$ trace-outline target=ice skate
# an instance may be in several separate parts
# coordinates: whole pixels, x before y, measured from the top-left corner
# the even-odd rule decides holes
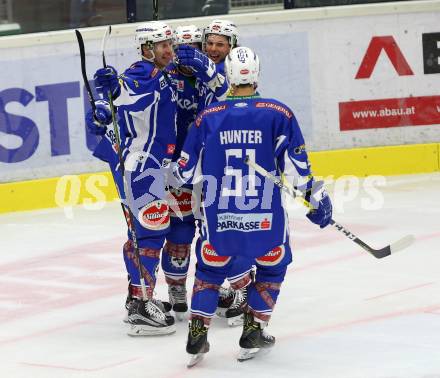
[[[261,353],[261,351],[271,347],[275,344],[275,337],[267,334],[264,331],[261,323],[254,321],[253,315],[249,313],[245,313],[244,318],[243,331],[240,339],[239,344],[241,348],[238,355],[237,360],[241,362],[254,358],[256,355]]]
[[[131,336],[145,336],[164,335],[174,333],[176,330],[174,318],[167,314],[164,303],[167,303],[156,300],[149,300],[145,301],[139,300],[135,300],[129,308],[128,319],[128,323],[130,327],[127,333]]]
[[[169,300],[176,317],[179,321],[183,320],[186,316],[186,312],[188,311],[187,298],[187,293],[185,285],[169,285],[168,288]]]
[[[163,311],[166,315],[170,316],[170,311],[172,310],[172,306],[169,302],[160,300],[155,298],[152,298],[151,301]]]
[[[231,306],[226,310],[225,315],[227,319],[228,325],[232,327],[235,326],[239,326],[243,325],[243,314],[247,304],[247,287],[234,291],[234,300]]]
[[[189,326],[189,330],[187,343],[186,350],[190,357],[187,366],[189,368],[195,365],[202,360],[204,356],[209,350],[209,343],[207,339],[208,328],[205,327],[203,320],[198,318],[193,318]]]
[[[231,287],[226,288],[222,286],[221,286],[219,290],[219,296],[218,303],[216,311],[216,315],[220,317],[225,317],[226,315],[225,314],[229,307],[233,304],[234,298],[234,292]]]
[[[136,310],[132,309],[129,309],[133,306],[135,307],[137,306],[137,302],[138,300],[128,295],[126,301],[125,305],[126,311],[125,317],[123,318],[123,322],[128,324],[129,322],[129,316],[130,312],[134,312]],[[171,304],[169,302],[163,301],[156,299],[151,299],[166,315],[170,315],[169,311],[170,312],[172,308]]]

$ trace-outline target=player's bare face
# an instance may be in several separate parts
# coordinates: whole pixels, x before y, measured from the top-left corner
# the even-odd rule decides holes
[[[172,62],[174,52],[173,51],[173,45],[171,40],[166,40],[168,41],[164,41],[155,43],[153,50],[155,57],[154,61],[157,67],[161,69],[166,67],[166,66]]]
[[[205,48],[207,56],[216,64],[222,62],[230,52],[230,46],[227,37],[222,35],[216,35],[212,34],[207,37]]]

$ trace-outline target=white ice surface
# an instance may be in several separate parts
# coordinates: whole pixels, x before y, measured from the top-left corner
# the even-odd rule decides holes
[[[384,197],[384,205],[378,210],[363,210],[361,199],[369,197],[364,191],[333,214],[334,218],[374,247],[382,247],[408,234],[414,234],[417,240],[410,248],[378,261],[332,228],[321,230],[308,222],[300,209],[293,210],[292,239],[295,260],[290,266],[268,331],[277,337],[276,345],[269,354],[241,364],[235,360],[241,328],[228,328],[224,319],[215,318],[209,333],[211,350],[200,364],[190,370],[185,367],[187,359],[185,351],[187,322],[179,322],[177,333],[171,336],[131,338],[125,334],[126,326],[123,322],[126,281],[121,249],[124,240],[125,226],[119,205],[113,202],[97,212],[74,207],[69,219],[61,209],[0,215],[0,377],[140,377],[147,378],[216,377],[377,378],[440,378],[440,174],[388,177],[387,184],[379,190]],[[166,285],[160,272],[157,291],[160,298],[166,298]],[[193,260],[190,272],[194,271]]]

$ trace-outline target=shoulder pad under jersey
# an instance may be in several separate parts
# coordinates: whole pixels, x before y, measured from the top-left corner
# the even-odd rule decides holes
[[[120,77],[124,85],[130,87],[134,92],[142,91],[151,84],[153,80],[161,76],[161,71],[150,62],[146,61],[138,61],[131,65]]]

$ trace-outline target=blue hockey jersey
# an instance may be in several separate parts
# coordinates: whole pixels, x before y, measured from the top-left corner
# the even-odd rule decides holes
[[[118,122],[120,130],[122,153],[126,170],[141,172],[149,167],[160,167],[165,160],[170,160],[175,150],[176,138],[176,98],[169,79],[165,74],[148,61],[140,61],[135,63],[119,76],[120,88],[120,94],[114,102],[118,112]]]
[[[166,72],[170,77],[177,99],[177,136],[175,153],[173,160],[177,160],[180,155],[187,133],[189,127],[200,112],[213,102],[220,100],[221,96],[225,96],[227,89],[227,83],[213,91],[201,80],[195,76],[189,76],[182,73],[178,68],[174,62],[167,67]]]
[[[197,116],[199,103],[202,93],[202,83],[193,76],[189,76],[185,75],[178,70],[175,64],[171,64],[166,71],[169,76],[177,98],[177,106],[176,110],[177,114],[176,123],[177,131],[176,148],[174,154],[174,161],[178,158],[187,134],[188,128]]]
[[[188,134],[178,164],[179,170],[175,173],[181,181],[194,180],[203,177],[203,199],[204,219],[202,229],[203,238],[209,241],[219,255],[242,255],[250,257],[258,257],[289,240],[288,218],[282,203],[280,189],[269,180],[265,179],[244,163],[246,155],[270,172],[277,174],[283,173],[295,181],[295,186],[304,187],[313,180],[302,134],[292,111],[285,105],[275,100],[251,96],[242,98],[232,97],[227,100],[213,104],[199,114]]]

